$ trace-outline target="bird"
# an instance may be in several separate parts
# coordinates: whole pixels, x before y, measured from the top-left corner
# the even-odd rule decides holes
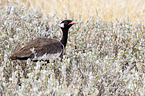
[[[31,60],[35,62],[35,61],[39,61],[44,60],[42,61],[46,61],[50,62],[48,61],[53,58],[57,58],[57,56],[61,56],[62,55],[67,43],[68,35],[69,28],[74,24],[75,24],[77,23],[70,19],[66,19],[64,20],[60,23],[60,27],[62,31],[62,37],[60,41],[58,40],[45,37],[38,37],[38,38],[31,41],[25,46],[14,52],[10,57],[10,59],[15,60],[26,60],[30,58]]]

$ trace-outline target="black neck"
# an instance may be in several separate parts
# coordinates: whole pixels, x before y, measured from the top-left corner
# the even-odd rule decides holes
[[[63,35],[61,41],[60,41],[64,46],[65,47],[66,47],[68,35],[68,29],[64,29],[62,28]]]

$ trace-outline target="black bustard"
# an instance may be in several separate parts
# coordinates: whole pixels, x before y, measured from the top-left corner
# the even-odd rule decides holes
[[[50,59],[54,57],[60,56],[63,52],[64,48],[66,47],[68,36],[68,31],[70,27],[74,24],[77,24],[71,20],[67,19],[65,20],[63,20],[60,24],[60,26],[62,30],[63,34],[61,40],[59,41],[55,39],[52,39],[44,37],[40,37],[34,40],[33,40],[30,42],[25,46],[21,48],[15,52],[10,56],[10,59],[15,60],[27,60],[29,57],[32,61],[36,61],[41,60],[48,61],[48,63]]]

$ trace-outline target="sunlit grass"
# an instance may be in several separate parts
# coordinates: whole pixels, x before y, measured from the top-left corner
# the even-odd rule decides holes
[[[105,21],[98,17],[96,22],[96,18],[82,18],[84,17],[74,18],[74,15],[69,16],[78,23],[70,29],[68,43],[66,47],[66,52],[62,59],[59,58],[54,61],[50,59],[50,63],[46,65],[42,62],[37,62],[36,64],[29,60],[25,62],[15,61],[10,60],[9,57],[16,49],[25,45],[30,41],[40,36],[45,36],[50,38],[57,37],[59,40],[61,37],[61,31],[58,25],[62,19],[61,15],[47,16],[43,18],[43,13],[38,11],[30,10],[26,9],[24,6],[18,7],[15,5],[10,5],[4,7],[0,12],[0,94],[5,96],[12,95],[24,96],[22,95],[32,95],[42,96],[53,95],[57,96],[62,95],[74,95],[72,96],[81,95],[89,95],[93,96],[100,95],[110,96],[111,95],[115,96],[122,95],[133,95],[131,96],[139,95],[143,96],[145,88],[145,67],[144,63],[145,61],[144,57],[145,41],[145,27],[142,23],[138,23],[134,24],[130,21],[130,17],[122,20],[118,19],[114,22]],[[23,73],[20,66],[24,66],[22,64],[27,64],[27,72],[28,78],[24,78]],[[18,69],[20,74],[20,81],[22,82],[22,86],[17,86],[18,73]]]
[[[28,7],[26,8],[36,9],[40,11],[45,15],[48,14],[52,16],[54,13],[62,19],[66,18],[67,15],[67,18],[71,18],[72,14],[73,14],[75,18],[77,18],[81,15],[82,18],[87,20],[90,16],[94,16],[96,21],[98,17],[106,21],[112,21],[116,22],[116,18],[123,20],[128,17],[130,18],[130,22],[135,23],[140,23],[140,22],[144,23],[145,21],[145,0],[18,0],[20,1],[16,3],[19,5],[23,3]],[[3,2],[2,0],[2,5],[6,5],[8,2],[9,1],[4,0]],[[10,0],[9,2],[13,2],[13,1],[17,2],[14,0]]]

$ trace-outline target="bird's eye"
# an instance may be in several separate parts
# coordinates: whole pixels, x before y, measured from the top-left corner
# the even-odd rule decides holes
[[[67,24],[67,22],[64,22],[64,24]]]

